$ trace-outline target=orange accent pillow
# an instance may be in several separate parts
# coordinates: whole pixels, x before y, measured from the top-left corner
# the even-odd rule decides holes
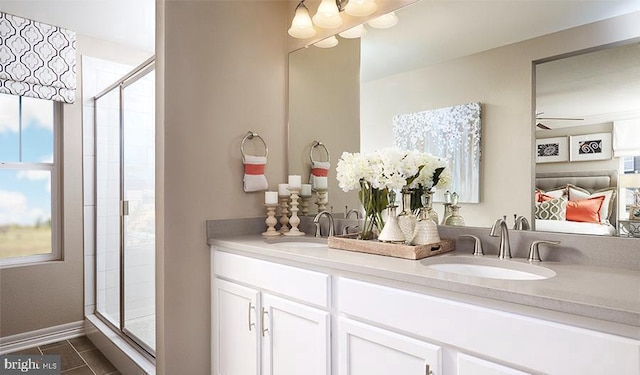
[[[535,193],[535,202],[540,203],[552,200],[552,199],[556,199],[554,197],[546,194],[538,190],[536,190]]]
[[[600,210],[605,199],[604,195],[597,197],[575,201],[568,201],[566,209],[566,220],[568,221],[601,223]]]

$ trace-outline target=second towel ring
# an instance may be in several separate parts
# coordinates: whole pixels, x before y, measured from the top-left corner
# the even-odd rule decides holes
[[[311,163],[314,163],[315,161],[313,158],[313,153],[314,149],[320,147],[324,149],[326,153],[327,157],[327,158],[326,162],[330,162],[330,154],[327,148],[322,142],[316,141],[314,140],[310,149],[310,153],[309,155]]]
[[[266,143],[262,137],[257,133],[252,131],[249,131],[244,137],[242,140],[241,145],[241,152],[243,160],[244,162],[246,156],[244,148],[246,140],[252,140],[256,138],[260,140],[264,146],[265,150],[265,157],[268,157],[268,148]]]

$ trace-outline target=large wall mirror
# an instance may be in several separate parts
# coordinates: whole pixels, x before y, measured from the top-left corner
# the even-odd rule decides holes
[[[640,63],[640,42],[633,41],[536,64],[536,181],[537,193],[535,217],[536,229],[543,231],[619,236],[640,236],[636,224],[629,221],[629,212],[633,202],[633,174],[640,172]]]
[[[289,59],[289,127],[288,172],[309,176],[309,149],[315,140],[323,142],[331,152],[331,166],[329,174],[329,204],[337,214],[359,206],[356,192],[343,193],[339,188],[335,176],[335,165],[342,152],[369,151],[393,145],[392,125],[394,116],[476,102],[482,103],[482,123],[479,203],[462,204],[461,213],[468,226],[489,227],[498,218],[506,214],[511,222],[514,214],[524,215],[534,225],[534,190],[537,172],[560,172],[560,163],[536,163],[536,136],[555,138],[560,130],[536,131],[535,112],[544,112],[540,117],[556,117],[555,109],[547,106],[549,101],[541,96],[536,106],[536,76],[544,86],[545,68],[572,59],[551,59],[555,56],[574,56],[580,51],[596,52],[640,37],[640,30],[632,31],[630,25],[640,19],[640,5],[631,1],[621,1],[622,6],[614,12],[606,1],[583,2],[521,2],[516,8],[507,2],[432,2],[422,0],[398,10],[399,24],[385,31],[368,28],[368,33],[361,39],[338,38],[340,44],[327,50],[312,46],[292,52]],[[610,159],[610,166],[594,166],[591,161],[582,161],[580,169],[618,170],[618,161]],[[557,115],[582,118],[588,114],[564,110]],[[575,135],[603,133],[597,128],[590,128]],[[583,88],[588,82],[571,84]],[[436,210],[442,213],[441,205],[435,204]],[[515,22],[526,18],[529,22]],[[549,18],[550,12],[558,17]]]

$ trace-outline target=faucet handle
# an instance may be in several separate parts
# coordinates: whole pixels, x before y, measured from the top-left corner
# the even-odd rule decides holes
[[[473,238],[474,240],[474,251],[473,255],[475,256],[479,256],[484,255],[481,239],[478,237],[474,235],[460,235],[459,238],[465,237],[468,238]]]
[[[541,244],[556,245],[560,244],[560,241],[559,241],[537,240],[539,241],[533,241],[530,246],[530,249],[528,257],[528,261],[530,262],[537,261],[541,261],[541,259],[539,253],[539,245]]]

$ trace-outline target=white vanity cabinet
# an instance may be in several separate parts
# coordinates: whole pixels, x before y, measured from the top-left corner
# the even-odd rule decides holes
[[[413,337],[423,338],[427,341],[440,344],[454,359],[443,363],[443,374],[459,375],[544,373],[549,374],[617,374],[636,375],[640,373],[640,342],[636,340],[467,303],[362,281],[340,277],[337,282],[337,305],[341,315],[400,332],[410,332]]]
[[[330,315],[328,311],[329,291],[329,275],[228,253],[213,251],[212,268],[214,272],[212,283],[212,303],[213,373],[221,375],[286,375],[309,374],[326,375],[330,373]]]
[[[339,375],[386,375],[391,374],[418,375],[441,374],[441,347],[432,344],[349,319],[341,317],[338,323],[339,336],[338,347]]]

